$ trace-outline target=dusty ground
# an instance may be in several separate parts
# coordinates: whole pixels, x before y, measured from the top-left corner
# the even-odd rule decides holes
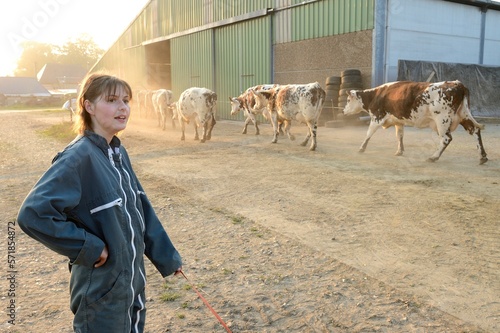
[[[356,153],[365,135],[366,127],[318,128],[318,151],[312,152],[284,138],[272,145],[270,125],[262,125],[260,136],[241,134],[241,122],[219,121],[215,127],[212,140],[204,144],[193,142],[191,128],[185,142],[181,142],[179,130],[159,131],[153,120],[133,119],[122,138],[131,155],[135,168],[171,237],[184,258],[184,270],[190,281],[177,277],[163,278],[148,265],[148,311],[147,332],[222,332],[226,331],[189,287],[193,282],[234,332],[500,332],[500,126],[488,123],[483,137],[490,161],[479,167],[474,139],[459,127],[453,141],[439,161],[433,164],[425,161],[433,152],[437,139],[429,130],[406,129],[406,156],[395,158],[396,143],[393,129],[377,131],[364,154]],[[40,130],[70,119],[65,113],[8,113],[0,111],[0,217],[3,227],[1,242],[3,268],[0,332],[71,332],[72,315],[68,308],[68,273],[65,259],[51,252],[26,236],[16,226],[15,239],[15,297],[8,297],[9,281],[7,223],[14,221],[21,201],[55,155],[66,143],[40,134]],[[8,325],[9,304],[13,298],[16,304],[15,325]],[[305,127],[293,124],[292,130],[301,140]]]

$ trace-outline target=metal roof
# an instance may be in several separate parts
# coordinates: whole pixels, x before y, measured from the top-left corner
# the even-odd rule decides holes
[[[45,96],[47,97],[51,96],[50,92],[35,79],[37,78],[29,77],[0,77],[0,94],[7,96]]]
[[[37,77],[41,84],[74,84],[75,86],[80,83],[86,74],[86,70],[80,65],[70,64],[66,64],[48,63],[38,72]]]

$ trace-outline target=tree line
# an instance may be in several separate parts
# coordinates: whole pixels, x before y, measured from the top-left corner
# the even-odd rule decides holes
[[[62,45],[56,45],[29,41],[22,43],[23,51],[17,63],[17,67],[14,72],[14,76],[35,77],[45,64],[49,63],[66,64],[77,64],[88,70],[98,61],[105,51],[96,44],[90,36],[84,34],[74,40],[70,40]]]

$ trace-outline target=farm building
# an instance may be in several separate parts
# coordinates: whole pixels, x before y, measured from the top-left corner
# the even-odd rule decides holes
[[[17,104],[22,103],[29,105],[37,105],[50,100],[52,96],[49,91],[34,78],[30,77],[0,77],[0,106]]]
[[[229,97],[238,95],[248,87],[264,83],[307,83],[317,81],[325,87],[326,78],[339,75],[347,69],[359,69],[363,89],[399,79],[422,81],[462,80],[470,89],[472,110],[476,116],[500,117],[498,90],[500,83],[500,2],[483,0],[283,0],[151,0],[113,45],[90,71],[105,70],[117,74],[131,83],[134,89],[171,89],[176,99],[185,88],[202,85],[218,93],[217,116],[222,119],[236,119],[230,115]]]
[[[86,70],[83,66],[75,64],[68,64],[46,63],[37,74],[37,78],[40,83],[51,92],[52,96],[61,96],[61,98],[68,94],[76,96],[78,85],[85,76]]]

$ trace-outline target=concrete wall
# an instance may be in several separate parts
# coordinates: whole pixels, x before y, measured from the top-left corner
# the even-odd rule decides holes
[[[350,68],[355,68],[361,70],[364,88],[371,88],[372,62],[372,29],[363,31],[327,37],[274,45],[274,83],[283,84],[319,82],[325,88],[325,79],[330,76],[340,76],[341,71]]]

